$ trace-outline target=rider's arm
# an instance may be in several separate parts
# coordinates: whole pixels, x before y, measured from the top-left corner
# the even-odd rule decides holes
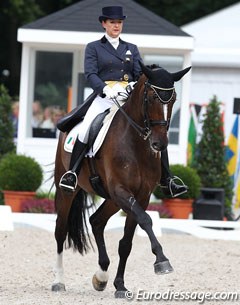
[[[141,57],[138,49],[136,45],[133,45],[133,75],[134,81],[137,81],[141,73],[141,67],[139,63],[139,61],[143,62],[142,58]]]
[[[95,44],[91,43],[86,46],[84,64],[85,76],[89,83],[92,89],[98,93],[101,94],[103,93],[103,89],[106,85],[106,83],[98,76],[99,72],[98,66],[97,47]]]

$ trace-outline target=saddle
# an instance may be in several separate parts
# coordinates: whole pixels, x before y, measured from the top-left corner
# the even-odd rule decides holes
[[[68,132],[75,126],[80,122],[82,121],[87,111],[95,98],[96,98],[97,94],[96,92],[92,92],[94,93],[90,94],[84,102],[84,103],[80,105],[75,108],[70,112],[58,121],[57,126],[58,129],[63,132]]]

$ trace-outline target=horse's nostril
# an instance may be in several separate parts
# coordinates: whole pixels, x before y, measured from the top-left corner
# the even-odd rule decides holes
[[[161,149],[161,144],[157,142],[154,142],[152,145],[152,146],[155,150],[160,151]]]
[[[156,142],[152,143],[152,148],[157,151],[164,151],[162,150],[166,149],[166,145],[164,145],[159,142]]]

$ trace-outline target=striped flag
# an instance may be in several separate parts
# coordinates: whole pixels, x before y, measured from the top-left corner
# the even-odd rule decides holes
[[[238,175],[235,191],[235,208],[240,208],[240,178]]]
[[[236,182],[237,167],[238,149],[238,123],[238,114],[235,119],[231,133],[229,137],[227,145],[226,154],[227,167],[229,174],[232,179],[234,183],[235,186]]]

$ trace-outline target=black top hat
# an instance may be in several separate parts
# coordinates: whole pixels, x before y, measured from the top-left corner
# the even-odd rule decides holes
[[[120,6],[109,6],[107,7],[103,7],[102,10],[102,16],[99,16],[99,21],[102,22],[103,20],[110,19],[118,19],[123,20],[127,17],[123,15],[123,8]]]

